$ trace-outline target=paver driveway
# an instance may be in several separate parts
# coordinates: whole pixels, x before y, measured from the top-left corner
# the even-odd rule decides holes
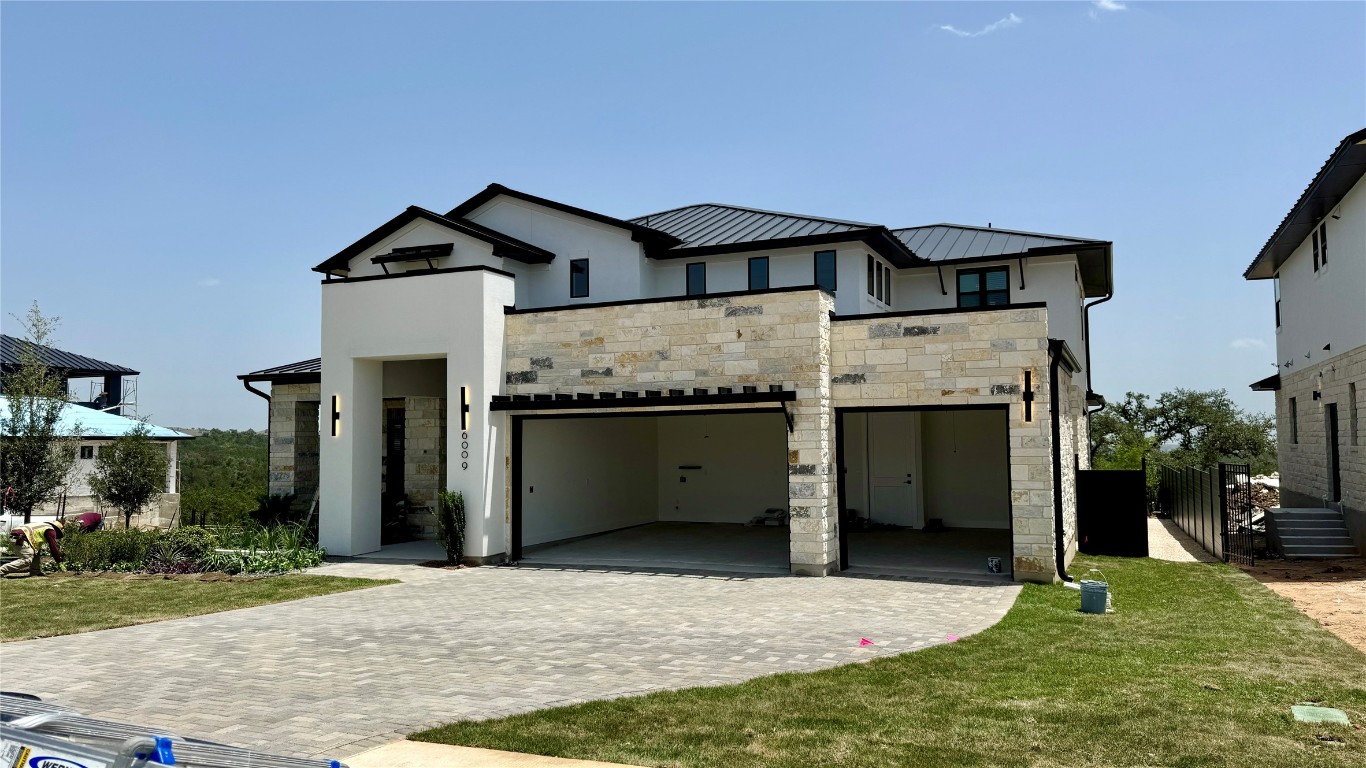
[[[401,584],[152,624],[3,645],[2,686],[8,690],[29,692],[97,717],[165,727],[177,733],[289,754],[339,757],[448,721],[505,715],[562,704],[666,689],[736,682],[776,672],[812,670],[921,648],[982,630],[1001,618],[1019,593],[1017,585],[977,586],[847,578],[741,577],[497,568],[451,571],[405,566],[342,564],[318,569],[325,574],[405,578]],[[860,636],[877,644],[859,649]]]

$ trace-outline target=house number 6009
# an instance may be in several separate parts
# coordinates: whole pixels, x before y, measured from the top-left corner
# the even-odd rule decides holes
[[[469,435],[467,431],[462,431],[461,435],[462,441],[461,446],[462,450],[461,455],[462,459],[468,459],[468,446],[469,448],[468,439]],[[468,461],[462,461],[462,470],[468,470]]]

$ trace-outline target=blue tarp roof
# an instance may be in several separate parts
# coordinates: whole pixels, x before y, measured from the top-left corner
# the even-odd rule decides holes
[[[85,439],[113,439],[129,433],[138,422],[134,419],[73,404],[66,404],[63,409],[58,424],[58,431],[68,434],[75,432]],[[167,428],[149,425],[149,437],[156,439],[191,439],[191,436]],[[10,414],[8,397],[0,396],[0,418],[7,422]]]

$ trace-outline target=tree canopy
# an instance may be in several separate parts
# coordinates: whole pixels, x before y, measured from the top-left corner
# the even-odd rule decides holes
[[[1224,389],[1203,391],[1178,389],[1161,394],[1154,402],[1146,394],[1127,392],[1122,401],[1107,404],[1091,421],[1091,457],[1095,468],[1138,469],[1144,456],[1151,462],[1180,466],[1209,466],[1222,461],[1250,464],[1253,473],[1264,473],[1276,470],[1275,421],[1271,415],[1246,412],[1235,405]]]
[[[165,446],[151,439],[147,423],[140,420],[132,430],[101,449],[95,460],[95,467],[89,480],[92,493],[99,502],[116,508],[124,517],[125,527],[131,527],[131,518],[166,490],[169,459]]]

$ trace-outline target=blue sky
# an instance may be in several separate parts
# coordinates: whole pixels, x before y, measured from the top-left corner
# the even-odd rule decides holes
[[[1273,402],[1245,386],[1275,371],[1270,284],[1243,282],[1241,273],[1341,137],[1366,125],[1366,3],[1145,3],[615,4],[5,3],[0,8],[0,301],[6,333],[32,301],[61,318],[60,347],[139,369],[142,411],[166,426],[265,427],[265,403],[241,389],[235,374],[318,355],[319,286],[312,267],[410,204],[444,210],[493,181],[622,217],[708,200],[906,226],[944,221],[1098,237],[1115,241],[1117,297],[1094,312],[1094,388],[1110,397],[1175,388],[1227,388],[1244,407],[1270,412]]]

